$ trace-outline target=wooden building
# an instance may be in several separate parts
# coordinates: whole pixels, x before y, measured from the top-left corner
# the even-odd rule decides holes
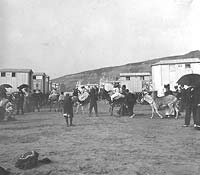
[[[193,73],[200,74],[200,59],[198,58],[185,58],[187,59],[183,59],[167,60],[161,61],[152,65],[152,77],[153,89],[156,91],[161,91],[164,87],[164,85],[170,84],[170,89],[173,90],[174,90],[174,85],[175,87],[177,81],[184,75]]]
[[[46,93],[46,74],[43,72],[39,72],[37,73],[33,73],[33,90],[39,90],[43,93]]]
[[[141,73],[120,73],[120,79],[119,79],[121,86],[124,85],[126,85],[127,89],[129,89],[130,92],[141,92],[143,88],[147,89],[148,88],[148,90],[152,90],[150,89],[149,88],[150,88],[151,78],[151,74],[148,72],[145,72]]]
[[[12,90],[12,91],[16,91],[19,86],[23,84],[26,84],[30,86],[28,87],[32,88],[33,84],[31,83],[33,82],[32,79],[33,71],[30,69],[0,69],[0,85],[3,84],[9,84],[13,87]]]

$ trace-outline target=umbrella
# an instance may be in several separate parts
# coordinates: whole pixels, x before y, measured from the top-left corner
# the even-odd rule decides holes
[[[29,85],[25,84],[20,85],[19,87],[17,87],[19,90],[25,88],[29,88]]]
[[[9,84],[3,84],[1,85],[0,86],[0,87],[5,88],[11,88],[13,87]]]
[[[195,86],[200,86],[200,75],[198,74],[187,74],[183,76],[176,82],[180,85]]]

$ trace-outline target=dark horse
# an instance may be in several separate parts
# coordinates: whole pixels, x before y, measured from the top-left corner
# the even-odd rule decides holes
[[[101,99],[104,99],[108,101],[110,106],[109,111],[112,117],[113,113],[113,110],[115,106],[119,106],[120,108],[118,112],[119,115],[121,116],[125,114],[125,111],[127,111],[128,115],[131,116],[133,115],[133,108],[136,103],[137,97],[138,96],[134,94],[127,91],[127,92],[124,96],[124,97],[117,99],[113,99],[115,100],[111,101],[110,92],[105,90],[104,88],[102,89],[100,89],[100,93]]]

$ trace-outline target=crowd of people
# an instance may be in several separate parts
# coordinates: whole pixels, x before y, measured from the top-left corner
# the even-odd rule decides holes
[[[7,91],[2,89],[1,88],[0,95],[0,120],[4,120],[7,115],[7,120],[15,119],[14,118],[14,116],[17,115],[23,115],[24,113],[33,112],[36,110],[39,111],[41,106],[46,104],[48,99],[48,94],[43,94],[39,89],[38,91],[34,90],[32,92],[28,89],[18,89],[18,91],[11,93],[7,93]]]
[[[18,91],[11,94],[6,94],[6,91],[0,91],[0,120],[4,120],[6,113],[8,116],[8,120],[12,116],[14,107],[15,109],[15,115],[22,115],[26,112],[31,112],[40,111],[41,106],[47,104],[49,96],[51,96],[57,90],[53,90],[50,94],[43,94],[39,89],[38,91],[34,90],[32,92],[25,88],[26,89],[19,89]],[[176,96],[179,102],[179,112],[185,112],[185,121],[184,126],[187,127],[190,125],[191,118],[193,118],[194,123],[194,127],[200,127],[200,86],[175,86],[175,91],[170,91],[170,84],[164,86],[165,90],[164,96],[171,95]],[[88,113],[91,118],[93,109],[96,116],[98,116],[98,105],[97,101],[100,99],[99,92],[99,88],[95,86],[86,89],[83,85],[81,88],[75,88],[73,91],[73,95],[66,94],[66,96],[63,91],[59,94],[56,92],[58,96],[58,100],[59,108],[63,114],[66,119],[67,125],[72,125],[73,111],[74,102],[73,97],[77,95],[79,103],[84,102],[86,96],[90,98],[88,98],[89,108]],[[113,94],[110,96],[111,104],[115,98],[116,99],[127,97],[126,101],[127,100],[132,99],[131,94],[124,84],[121,88],[117,85],[113,90]],[[121,106],[118,112],[122,111],[130,116],[132,119],[135,115],[133,111],[133,103],[128,102],[125,106]]]
[[[190,126],[190,123],[192,117],[193,119],[194,127],[196,128],[200,128],[200,86],[188,86],[180,85],[179,87],[177,86],[173,87],[175,88],[175,92],[173,92],[170,90],[170,86],[169,84],[164,86],[165,90],[165,96],[170,95],[175,95],[179,101],[179,111],[182,112],[184,111],[185,113],[185,118],[184,125],[182,126],[186,127]]]

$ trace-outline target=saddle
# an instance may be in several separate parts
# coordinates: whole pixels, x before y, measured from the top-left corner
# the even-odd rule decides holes
[[[117,100],[121,98],[125,98],[125,95],[121,94],[119,94],[113,98],[113,100]]]
[[[79,101],[83,102],[84,101],[89,97],[89,93],[88,92],[84,92],[84,93],[79,95],[78,97]]]

